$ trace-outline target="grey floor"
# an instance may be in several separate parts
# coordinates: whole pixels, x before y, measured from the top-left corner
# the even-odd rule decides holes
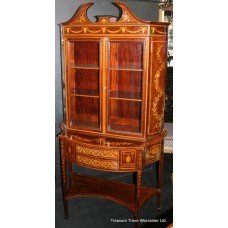
[[[127,219],[133,219],[133,216],[129,210],[122,206],[114,202],[102,199],[92,198],[80,198],[69,201],[69,218],[64,220],[62,197],[61,189],[56,189],[56,228],[99,228],[120,227],[133,228],[135,224]],[[144,206],[141,211],[140,218],[143,219],[149,219],[152,221],[145,223],[141,223],[140,226],[144,228],[151,227],[166,227],[173,222],[173,203],[172,184],[171,175],[173,171],[173,154],[165,154],[164,166],[162,207],[160,210],[156,208],[156,198],[154,197],[149,200]],[[143,175],[143,185],[148,186],[156,186],[156,169],[155,165],[151,165],[144,170]],[[95,172],[92,170],[87,170],[93,175],[113,179],[125,182],[132,182],[132,174],[118,174],[99,172]],[[125,219],[129,222],[116,223],[111,221],[111,219]],[[79,173],[80,171],[80,167],[75,167]]]

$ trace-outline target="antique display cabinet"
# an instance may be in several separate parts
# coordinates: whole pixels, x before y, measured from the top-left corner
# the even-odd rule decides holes
[[[159,208],[161,203],[162,174],[163,166],[163,142],[166,132],[163,128],[164,116],[166,63],[167,51],[167,31],[168,23],[150,22],[139,19],[121,2],[114,2],[120,11],[120,17],[108,16],[97,16],[96,22],[91,22],[87,16],[87,11],[94,3],[88,3],[81,6],[70,20],[61,24],[61,37],[63,72],[64,120],[61,124],[62,131],[59,136],[61,147],[61,165],[64,205],[65,217],[68,217],[68,200],[82,196],[93,196],[112,200],[126,207],[134,214],[135,218],[139,218],[139,212],[145,202],[153,196],[157,196],[157,203]],[[125,183],[78,174],[72,171],[72,163],[88,168],[110,172],[126,172],[133,173],[135,180],[132,184]],[[142,186],[142,172],[144,167],[154,162],[158,162],[158,185],[153,188]]]

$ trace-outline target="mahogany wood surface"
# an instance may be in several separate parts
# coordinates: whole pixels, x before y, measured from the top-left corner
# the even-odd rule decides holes
[[[82,196],[89,197],[94,196],[107,199],[112,200],[126,207],[134,213],[137,213],[135,193],[135,185],[131,184],[123,183],[111,180],[107,180],[100,178],[93,177],[89,177],[85,175],[79,174],[72,174],[72,183],[73,183],[66,193],[66,199],[70,199]],[[153,196],[158,194],[161,190],[157,188],[142,187],[141,190],[140,200],[139,207],[141,209],[145,202]]]
[[[91,196],[100,197],[112,200],[126,207],[134,213],[135,218],[139,218],[139,212],[145,202],[156,194],[158,207],[161,207],[161,199],[163,164],[163,143],[166,132],[164,128],[164,114],[167,48],[167,31],[168,23],[150,22],[139,19],[122,2],[114,2],[120,10],[120,17],[104,16],[97,16],[97,22],[91,22],[87,16],[87,10],[93,3],[83,4],[70,20],[61,24],[61,38],[63,62],[63,87],[64,119],[61,125],[62,133],[58,136],[61,144],[61,166],[65,217],[68,217],[68,200],[81,196]],[[134,172],[134,184],[129,184],[80,175],[72,173],[72,164],[76,164],[93,169],[111,172]],[[154,162],[158,162],[157,183],[157,188],[147,188],[142,186],[142,168]]]

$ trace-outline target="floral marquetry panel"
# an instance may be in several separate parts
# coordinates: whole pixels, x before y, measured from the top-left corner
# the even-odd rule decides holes
[[[151,48],[153,51],[151,56],[152,60],[152,65],[150,73],[150,81],[151,87],[149,92],[150,94],[150,100],[149,109],[151,116],[150,114],[149,122],[148,127],[149,125],[148,133],[151,134],[159,133],[163,130],[164,120],[165,97],[165,87],[166,75],[167,65],[166,61],[167,57],[167,38],[165,37],[161,37],[157,38],[153,38],[153,42],[151,42]]]

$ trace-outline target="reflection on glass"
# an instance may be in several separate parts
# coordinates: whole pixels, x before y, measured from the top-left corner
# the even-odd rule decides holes
[[[143,43],[141,42],[134,42],[132,41],[126,42],[115,41],[117,42],[112,41],[111,43],[110,41],[110,68],[114,68],[125,69],[123,68],[130,69],[142,69],[143,65]]]
[[[71,87],[71,94],[85,95],[89,95],[98,96],[99,94],[99,70],[89,69],[73,69],[72,72],[71,83],[70,81]]]
[[[82,127],[89,128],[98,129],[100,128],[99,111],[99,100],[100,99],[91,97],[75,96],[71,96],[70,109],[70,121],[71,125],[78,127]]]
[[[76,66],[93,67],[98,67],[99,65],[99,42],[95,41],[73,41],[75,42],[70,42],[72,46],[70,49],[74,51],[71,53],[73,61],[74,61],[73,66],[78,67]]]
[[[142,72],[130,71],[121,71],[111,70],[110,73],[110,97],[124,98],[133,99],[142,99]]]
[[[110,100],[110,115],[109,124],[110,130],[128,132],[136,133],[140,133],[141,131],[141,127],[140,123],[141,117],[141,102],[134,101],[118,100]]]

